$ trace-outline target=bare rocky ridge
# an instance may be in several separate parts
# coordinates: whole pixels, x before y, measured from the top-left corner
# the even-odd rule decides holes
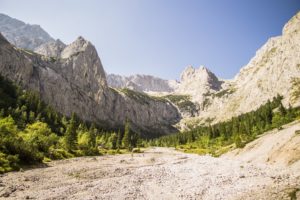
[[[25,23],[21,21],[0,13],[0,31],[3,36],[11,43],[20,48],[29,49],[29,50],[33,50],[41,45],[46,43],[49,42],[54,42],[54,39],[45,31],[38,25],[34,25],[26,24]]]
[[[215,91],[219,91],[223,82],[218,79],[215,75],[204,66],[200,66],[199,68],[195,68],[191,66],[187,66],[180,76],[180,81],[172,80],[166,80],[151,76],[147,75],[143,75],[123,76],[112,74],[107,75],[108,86],[115,88],[128,88],[136,91],[148,93],[153,94],[161,94],[163,95],[169,93],[180,94],[184,94],[191,95],[194,101],[203,101],[203,96],[208,93],[211,93]]]
[[[175,88],[178,83],[174,80],[175,81],[161,79],[153,76],[147,75],[136,75],[125,77],[127,76],[123,76],[112,74],[108,74],[107,77],[108,84],[110,87],[117,88],[128,88],[136,91],[143,92],[156,92],[169,93],[174,92]]]
[[[147,96],[131,96],[116,90],[111,89],[107,86],[105,74],[100,60],[94,47],[90,42],[80,37],[71,44],[65,47],[61,54],[61,57],[55,59],[16,48],[10,44],[1,35],[0,40],[0,74],[16,82],[24,87],[38,92],[43,100],[51,105],[60,112],[69,116],[74,112],[82,119],[95,122],[106,128],[112,128],[116,129],[123,128],[127,118],[131,123],[131,127],[134,131],[138,132],[147,137],[151,137],[154,135],[165,134],[174,132],[177,130],[171,125],[176,123],[180,118],[178,111],[173,105],[166,101],[156,100]]]

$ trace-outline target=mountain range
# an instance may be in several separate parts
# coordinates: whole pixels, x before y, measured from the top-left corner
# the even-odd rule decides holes
[[[95,122],[105,127],[118,129],[123,127],[126,120],[131,122],[133,130],[145,136],[161,135],[175,132],[181,129],[187,129],[205,123],[212,123],[227,120],[234,116],[253,110],[279,94],[283,96],[283,102],[285,106],[300,106],[299,98],[300,74],[300,11],[284,26],[281,36],[271,38],[257,51],[255,56],[240,71],[232,80],[222,80],[207,68],[203,66],[196,68],[188,65],[181,74],[180,80],[166,80],[148,75],[133,75],[128,77],[112,74],[106,74],[94,46],[86,39],[79,37],[72,43],[68,45],[59,40],[54,39],[38,25],[30,25],[0,13],[0,30],[1,34],[0,41],[0,74],[14,81],[24,88],[38,92],[43,100],[65,115],[69,116],[74,112],[84,120]]]

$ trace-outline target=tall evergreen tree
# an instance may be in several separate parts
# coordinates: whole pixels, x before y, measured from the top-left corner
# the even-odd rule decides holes
[[[122,142],[123,136],[120,130],[119,129],[117,136],[117,148],[121,148],[122,146]]]
[[[267,124],[271,124],[272,122],[273,113],[272,110],[271,103],[268,99],[268,101],[265,107],[265,117]]]
[[[112,149],[117,149],[117,138],[118,140],[117,135],[116,133],[113,133],[110,138],[111,146]]]
[[[76,115],[73,113],[71,118],[68,124],[67,125],[65,136],[65,142],[67,150],[69,150],[70,151],[75,149],[76,147],[77,139],[77,135],[76,128],[77,130],[76,121]]]
[[[94,123],[93,123],[90,128],[89,130],[90,140],[90,144],[92,147],[96,147],[96,141],[97,133],[97,129]]]
[[[279,111],[283,117],[284,116],[288,113],[287,112],[285,108],[281,102],[280,101],[279,107]]]
[[[123,140],[122,138],[123,147],[128,149],[130,150],[132,149],[131,142],[131,135],[130,128],[130,124],[128,120],[126,120],[125,126]]]

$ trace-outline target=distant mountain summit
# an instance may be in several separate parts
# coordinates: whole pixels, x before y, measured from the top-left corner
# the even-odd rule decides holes
[[[221,86],[221,82],[210,70],[203,66],[200,66],[198,69],[191,66],[187,66],[181,75],[180,81],[172,80],[167,80],[152,76],[148,75],[140,75],[124,76],[112,74],[107,75],[108,86],[115,88],[127,88],[141,92],[174,93],[188,94],[193,96],[204,92],[204,93],[211,89],[212,90],[219,90]]]
[[[0,31],[5,38],[12,44],[20,48],[26,49],[33,50],[41,45],[46,43],[49,42],[53,42],[54,40],[51,36],[38,25],[33,25],[27,24],[21,21],[0,13]]]
[[[199,68],[195,68],[191,66],[187,66],[181,74],[180,78],[180,82],[176,92],[182,94],[187,94],[192,96],[195,101],[203,101],[203,96],[209,93],[220,90],[222,82],[217,78],[217,76],[204,66],[200,66]]]
[[[174,79],[174,81],[166,80],[156,77],[148,75],[134,75],[126,77],[127,76],[123,76],[112,74],[108,74],[107,77],[108,84],[110,87],[117,88],[127,88],[141,92],[164,92],[169,93],[174,92],[177,85],[177,83]]]

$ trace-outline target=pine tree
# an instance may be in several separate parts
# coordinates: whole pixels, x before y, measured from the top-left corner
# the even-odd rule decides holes
[[[71,118],[68,124],[67,125],[65,136],[65,142],[67,150],[69,150],[70,151],[75,149],[76,147],[77,139],[77,135],[76,128],[77,130],[76,121],[76,115],[73,113]]]
[[[111,140],[111,147],[112,149],[116,149],[117,147],[117,138],[118,140],[117,135],[118,134],[114,133],[111,135],[110,142]]]
[[[117,136],[117,148],[121,148],[122,146],[122,140],[123,138],[121,133],[119,129]]]
[[[122,142],[123,143],[123,147],[126,148],[130,150],[132,149],[131,142],[131,138],[130,125],[128,120],[126,120],[124,134]]]
[[[284,116],[285,116],[287,112],[285,108],[281,102],[279,105],[279,111],[283,117]]]
[[[32,123],[35,121],[35,113],[32,111],[30,111],[29,114],[29,122]]]
[[[268,100],[267,104],[265,105],[266,109],[265,112],[265,116],[267,123],[267,124],[271,124],[272,122],[273,112],[272,111],[271,102]]]
[[[96,139],[98,130],[97,129],[94,123],[93,123],[90,128],[89,130],[90,140],[90,144],[92,147],[96,147]]]
[[[5,110],[2,108],[0,111],[0,118],[4,117],[5,115]]]
[[[208,130],[208,134],[210,138],[214,138],[214,131],[211,125],[209,125]]]

